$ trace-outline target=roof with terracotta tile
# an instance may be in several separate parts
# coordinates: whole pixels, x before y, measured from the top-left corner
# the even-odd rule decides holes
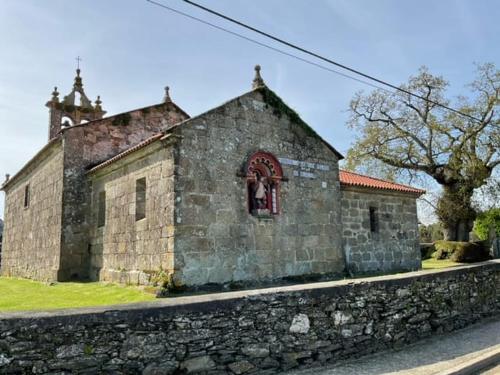
[[[344,170],[340,170],[340,181],[341,185],[348,186],[353,186],[392,191],[397,191],[399,192],[416,194],[420,195],[425,193],[425,190],[419,189],[406,185],[395,183],[380,179],[363,175],[356,173]]]

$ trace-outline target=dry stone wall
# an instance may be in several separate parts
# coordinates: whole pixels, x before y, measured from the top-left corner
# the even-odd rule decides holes
[[[340,189],[338,175],[338,156],[307,128],[267,103],[260,91],[253,91],[188,121],[174,130],[180,137],[175,188],[176,192],[175,215],[176,220],[175,247],[175,277],[179,284],[196,285],[244,280],[264,280],[296,275],[342,273],[344,269],[341,235],[340,210]],[[249,213],[245,166],[251,155],[258,151],[269,152],[281,160],[285,180],[281,183],[279,215],[260,219]]]
[[[151,275],[162,270],[170,274],[173,270],[173,224],[174,190],[173,186],[174,164],[171,146],[166,145],[160,140],[131,155],[100,170],[91,176],[92,182],[92,190],[91,235],[91,279],[138,284],[147,284]],[[146,217],[136,221],[136,180],[146,178]],[[105,191],[106,200],[105,223],[103,227],[98,227],[99,203],[99,193]]]
[[[63,152],[60,142],[55,142],[27,168],[21,176],[15,177],[19,179],[6,188],[5,223],[2,252],[1,275],[6,276],[25,277],[45,281],[56,279],[60,261],[59,254],[61,239],[61,222],[63,179]],[[25,190],[28,186],[29,202],[25,208]]]
[[[421,265],[421,259],[419,247],[418,224],[415,196],[406,194],[376,192],[376,190],[370,190],[342,186],[342,218],[344,247],[347,264],[350,272],[355,274],[364,273],[377,273],[401,270],[418,270]],[[370,221],[370,207],[375,209],[376,230],[372,231]]]
[[[500,313],[500,262],[491,261],[484,264],[441,271],[411,273],[406,275],[302,285],[271,289],[169,299],[152,304],[46,313],[0,314],[0,374],[32,373],[41,374],[69,373],[92,374],[168,374],[191,373],[218,374],[274,374],[294,368],[319,365],[391,348],[397,348],[428,336],[461,328],[486,316]]]

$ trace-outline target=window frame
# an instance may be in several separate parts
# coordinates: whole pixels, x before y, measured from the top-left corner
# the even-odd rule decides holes
[[[380,227],[379,223],[379,219],[378,208],[374,206],[370,206],[369,209],[369,214],[370,232],[373,233],[379,233]]]
[[[24,190],[24,194],[23,207],[26,209],[30,207],[31,195],[31,191],[30,184],[26,184]]]
[[[139,221],[144,219],[147,217],[146,212],[147,188],[147,184],[146,177],[143,177],[135,180],[135,221]]]
[[[106,192],[107,191],[103,190],[98,193],[98,201],[97,222],[97,227],[100,228],[104,227],[106,223],[106,196]]]

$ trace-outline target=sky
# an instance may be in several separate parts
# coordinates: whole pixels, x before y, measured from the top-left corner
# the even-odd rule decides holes
[[[249,90],[254,73],[253,66],[260,63],[265,83],[293,108],[321,135],[342,153],[346,153],[354,139],[354,133],[346,126],[348,103],[357,91],[370,92],[370,87],[258,46],[156,6],[144,0],[71,1],[67,0],[0,0],[0,182],[6,173],[13,175],[48,141],[48,110],[45,106],[54,87],[58,87],[61,97],[70,92],[75,74],[76,57],[80,56],[84,88],[88,97],[93,100],[100,94],[105,111],[110,115],[161,102],[166,84],[171,87],[172,100],[192,116],[203,112]],[[217,0],[199,0],[200,3],[342,63],[395,84],[403,83],[423,65],[450,81],[450,96],[468,92],[464,86],[474,78],[474,63],[492,62],[499,65],[500,6],[497,1],[433,0],[406,1],[390,0]],[[156,0],[169,6],[278,47],[282,47],[207,14],[179,0]],[[0,197],[0,217],[3,217],[3,193]]]

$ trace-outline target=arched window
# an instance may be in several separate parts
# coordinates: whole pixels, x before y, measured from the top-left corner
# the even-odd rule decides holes
[[[280,208],[280,185],[283,175],[282,168],[279,162],[271,153],[260,151],[251,156],[247,163],[246,172],[248,199],[248,203],[249,213],[257,216],[262,215],[275,215],[279,214]]]
[[[74,122],[72,118],[68,116],[63,116],[61,120],[61,125],[64,127],[74,126]]]

